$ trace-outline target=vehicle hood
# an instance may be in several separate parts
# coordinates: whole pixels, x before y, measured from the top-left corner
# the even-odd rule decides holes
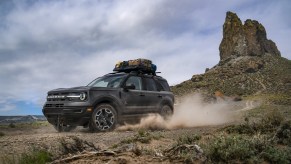
[[[52,93],[67,92],[76,92],[87,91],[92,87],[83,86],[79,86],[81,87],[66,88],[60,88],[51,90],[47,93]]]

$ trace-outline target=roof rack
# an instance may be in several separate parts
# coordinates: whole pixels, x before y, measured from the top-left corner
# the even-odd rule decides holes
[[[137,74],[150,75],[156,76],[156,72],[149,71],[135,70],[128,70],[124,71],[115,71],[115,73],[121,73],[121,72],[133,74]]]
[[[125,61],[119,62],[118,61],[113,70],[113,71],[129,73],[132,72],[137,72],[139,74],[143,74],[156,75],[157,66],[156,65],[152,63],[152,61],[147,59],[143,59],[139,58],[139,59]]]

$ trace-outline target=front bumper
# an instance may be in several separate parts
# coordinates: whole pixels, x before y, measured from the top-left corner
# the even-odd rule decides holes
[[[92,114],[92,110],[87,110],[91,108],[89,107],[62,107],[56,108],[48,107],[44,107],[43,109],[43,113],[47,119],[49,123],[53,124],[54,125],[61,124],[65,125],[84,126],[88,124],[90,120]]]

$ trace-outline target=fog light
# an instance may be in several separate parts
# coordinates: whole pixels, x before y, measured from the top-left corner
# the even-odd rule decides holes
[[[87,108],[87,112],[92,112],[92,108]]]

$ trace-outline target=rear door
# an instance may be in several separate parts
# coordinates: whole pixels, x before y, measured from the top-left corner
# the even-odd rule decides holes
[[[151,77],[144,77],[144,90],[143,92],[145,96],[144,96],[146,100],[147,106],[147,110],[146,108],[147,113],[158,112],[160,102],[161,102],[163,96],[160,93],[157,88],[155,80]]]

